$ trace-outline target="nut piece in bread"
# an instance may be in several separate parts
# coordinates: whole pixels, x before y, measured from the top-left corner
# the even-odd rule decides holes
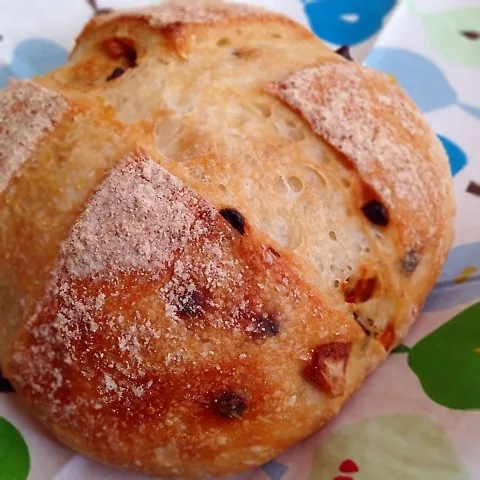
[[[452,240],[453,198],[447,159],[438,140],[411,100],[385,75],[354,64],[323,45],[311,32],[280,15],[251,7],[218,3],[195,7],[174,4],[96,16],[85,26],[66,65],[33,81],[14,81],[0,95],[0,366],[28,408],[61,441],[96,460],[122,468],[164,476],[199,477],[228,475],[260,465],[326,423],[406,333],[438,276]]]

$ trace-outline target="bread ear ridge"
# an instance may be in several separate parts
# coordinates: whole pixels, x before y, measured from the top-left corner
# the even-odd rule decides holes
[[[452,200],[453,196],[450,186],[448,159],[439,139],[435,136],[419,110],[394,81],[386,75],[348,61],[341,61],[340,57],[334,61],[326,61],[317,66],[293,72],[289,77],[266,87],[266,91],[277,97],[306,121],[316,134],[335,148],[347,159],[363,181],[374,192],[375,198],[388,209],[390,219],[381,222],[381,226],[386,226],[391,222],[398,225],[399,239],[406,251],[412,249],[422,252],[425,245],[442,237],[444,233],[441,219],[446,212],[438,210],[437,206]],[[439,248],[438,255],[442,259],[446,252]],[[453,211],[447,213],[452,220]]]

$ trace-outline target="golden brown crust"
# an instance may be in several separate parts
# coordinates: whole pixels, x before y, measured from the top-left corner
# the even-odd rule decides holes
[[[438,276],[452,239],[452,224],[454,213],[454,201],[447,157],[439,141],[419,110],[391,78],[386,75],[341,59],[337,58],[316,66],[296,71],[284,80],[270,84],[266,89],[304,118],[313,131],[337,150],[339,159],[355,169],[359,176],[360,188],[354,196],[355,208],[362,213],[367,223],[371,223],[394,239],[399,257],[398,268],[402,285],[414,284],[411,277],[421,262],[430,269],[429,278],[412,297],[415,313],[421,306],[424,298]],[[361,319],[357,309],[356,317],[369,331],[369,324],[386,349],[390,350],[400,336],[397,330],[403,334],[416,316],[406,311],[392,322],[379,328],[372,319]],[[356,277],[349,277],[344,287],[346,302],[354,304],[363,304],[372,297],[377,278],[366,268]]]
[[[262,244],[251,226],[241,234],[224,220],[219,212],[141,152],[123,159],[93,196],[65,242],[51,285],[38,311],[24,327],[5,371],[20,394],[51,429],[77,448],[105,462],[132,467],[130,456],[142,462],[141,467],[153,473],[191,475],[224,473],[234,459],[243,465],[287,445],[281,436],[272,442],[269,430],[262,433],[262,425],[279,423],[289,427],[292,412],[307,408],[310,397],[324,403],[328,398],[346,396],[350,352],[364,343],[364,335],[356,323],[325,305],[270,246]],[[303,381],[302,372],[313,361],[316,375],[312,380],[319,391],[297,397],[296,383]],[[227,448],[217,439],[225,438],[230,451],[225,460],[207,464]],[[163,465],[157,452],[174,449],[176,455]],[[271,365],[272,354],[282,356],[282,368]],[[254,435],[258,452],[247,445]],[[242,421],[242,433],[231,430]],[[202,459],[199,463],[191,457],[193,450]],[[108,431],[99,430],[99,425],[108,425]],[[311,421],[319,422],[318,413]]]
[[[276,21],[297,27],[294,22],[282,15],[249,5],[219,2],[214,4],[210,3],[186,3],[182,4],[173,2],[161,6],[147,7],[139,9],[112,12],[108,14],[93,17],[78,39],[77,44],[81,43],[90,30],[97,30],[112,22],[127,22],[131,20],[140,20],[143,24],[162,31],[173,27],[178,28],[182,26],[206,25],[215,26],[241,22],[261,22]]]
[[[35,151],[17,172],[0,198],[0,223],[2,227],[0,254],[0,274],[1,278],[0,299],[0,364],[5,362],[19,327],[35,310],[38,302],[43,294],[62,241],[84,205],[85,201],[120,155],[127,153],[139,141],[137,136],[132,137],[133,130],[114,120],[112,112],[85,98],[81,102],[68,97],[69,109],[59,125],[36,144]],[[27,98],[24,110],[29,111],[35,103],[35,98]]]
[[[442,220],[446,213],[451,217],[451,213],[438,208],[452,198],[448,167],[448,160],[438,140],[416,106],[389,76],[341,59],[337,61],[325,62],[318,66],[294,72],[286,79],[271,85],[266,89],[300,114],[317,134],[347,157],[359,174],[361,179],[374,191],[378,200],[386,206],[388,210],[385,222],[397,229],[399,238],[406,252],[411,251],[422,253],[426,245],[442,237],[444,227]],[[373,199],[362,200],[366,203]]]
[[[225,475],[261,464],[324,424],[405,334],[434,283],[451,242],[453,203],[445,156],[431,130],[401,91],[383,76],[345,62],[302,27],[281,16],[251,8],[209,5],[202,10],[168,5],[133,13],[117,13],[94,18],[82,33],[68,64],[37,81],[69,104],[68,116],[25,145],[28,156],[15,164],[16,174],[0,197],[0,362],[29,408],[64,443],[99,460],[128,469],[169,476]],[[392,174],[392,166],[410,174],[408,189]]]
[[[99,32],[108,31],[110,26],[116,26],[139,25],[143,29],[148,28],[165,37],[176,52],[182,56],[187,56],[191,40],[195,38],[196,34],[200,34],[207,29],[234,26],[262,24],[271,25],[275,23],[286,26],[307,38],[312,38],[311,32],[282,15],[253,6],[233,3],[216,2],[178,3],[172,2],[161,6],[146,7],[141,9],[112,12],[108,14],[93,17],[84,29],[77,39],[76,46],[82,48],[83,44],[97,37]],[[76,48],[71,55],[76,54]]]
[[[60,121],[63,115],[68,109],[68,104],[64,98],[56,92],[52,91],[28,81],[18,81],[12,80],[0,97],[0,196],[16,172],[27,160],[39,143],[42,137],[51,132]]]

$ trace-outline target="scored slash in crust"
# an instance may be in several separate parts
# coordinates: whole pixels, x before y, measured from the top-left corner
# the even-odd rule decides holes
[[[342,154],[358,172],[361,178],[379,197],[374,209],[371,203],[366,214],[373,223],[385,227],[389,222],[386,212],[399,227],[399,234],[405,248],[415,245],[422,245],[439,237],[438,230],[443,225],[437,205],[443,205],[449,192],[448,160],[438,141],[418,109],[400,88],[386,75],[351,62],[339,61],[327,61],[315,67],[298,70],[283,80],[269,85],[265,91],[275,96],[303,117],[314,131]]]

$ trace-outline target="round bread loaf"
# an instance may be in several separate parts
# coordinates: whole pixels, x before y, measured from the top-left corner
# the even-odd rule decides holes
[[[439,141],[415,106],[390,77],[353,63],[327,48],[311,32],[280,15],[245,6],[222,4],[197,7],[170,5],[98,15],[83,29],[67,65],[32,81],[13,81],[0,95],[0,365],[29,410],[63,443],[101,462],[157,475],[195,477],[228,475],[262,464],[324,424],[407,332],[439,274],[452,240],[454,203],[447,159]]]

